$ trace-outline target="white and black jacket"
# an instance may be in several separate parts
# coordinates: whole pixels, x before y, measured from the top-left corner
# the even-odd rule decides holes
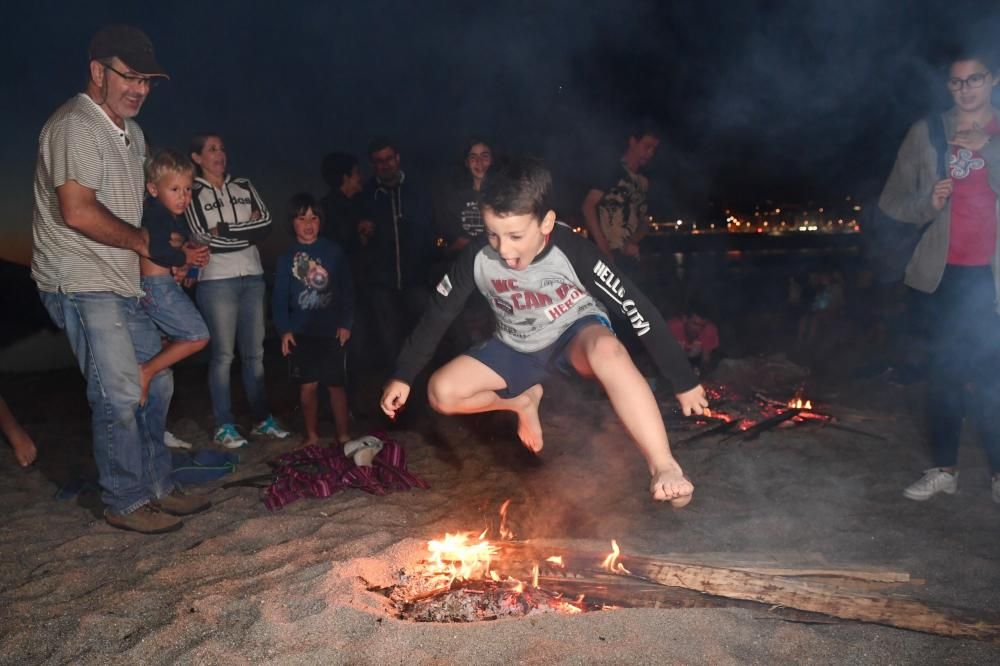
[[[574,322],[585,316],[610,314],[619,322],[618,329],[626,328],[641,341],[661,373],[671,383],[675,394],[695,388],[698,382],[685,355],[652,302],[625,276],[609,265],[592,243],[579,236],[563,223],[556,223],[547,245],[526,269],[512,270],[488,243],[486,234],[476,237],[458,256],[438,285],[420,321],[405,343],[397,361],[395,378],[410,384],[431,358],[438,343],[473,291],[478,288],[489,303],[496,317],[495,338],[520,352],[535,352],[553,344]]]
[[[187,221],[193,235],[205,237],[211,233],[210,244],[213,253],[230,253],[248,248],[264,238],[270,233],[272,219],[269,211],[249,179],[243,178],[233,178],[227,175],[221,188],[217,188],[202,177],[195,178],[192,191],[192,200],[186,212]]]

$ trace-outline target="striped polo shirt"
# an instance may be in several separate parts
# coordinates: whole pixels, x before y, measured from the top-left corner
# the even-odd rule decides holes
[[[143,204],[146,145],[142,131],[135,121],[126,118],[124,129],[118,127],[88,95],[81,93],[66,102],[48,120],[40,133],[34,188],[32,277],[42,292],[110,292],[129,297],[141,296],[138,254],[130,250],[109,246],[90,239],[66,225],[60,210],[56,188],[71,180],[95,191],[97,200],[119,219],[135,227],[140,227]]]

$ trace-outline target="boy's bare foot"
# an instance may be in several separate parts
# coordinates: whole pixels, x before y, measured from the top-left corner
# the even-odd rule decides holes
[[[13,448],[15,458],[20,466],[26,467],[32,464],[37,458],[37,450],[35,444],[25,432],[15,434],[10,438],[10,442]]]
[[[147,402],[150,385],[154,375],[149,370],[145,364],[140,364],[139,369],[141,394],[140,392],[140,406],[144,406]]]
[[[314,436],[309,436],[301,443],[301,449],[309,446],[319,446],[320,442],[318,435]]]
[[[693,497],[694,487],[680,469],[655,473],[651,479],[650,490],[654,500],[661,501],[668,501],[676,508],[681,508],[687,505]]]
[[[518,418],[518,436],[521,441],[528,449],[537,454],[543,449],[543,435],[538,410],[543,394],[543,388],[539,383],[524,391],[521,395],[525,400],[525,407],[516,411]]]

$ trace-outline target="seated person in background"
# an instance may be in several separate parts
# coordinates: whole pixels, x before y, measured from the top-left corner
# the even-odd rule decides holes
[[[688,307],[686,313],[680,316],[672,318],[667,322],[669,329],[684,351],[697,373],[707,370],[712,362],[712,354],[720,345],[719,335],[717,326],[704,316],[705,310],[698,302],[692,302]]]

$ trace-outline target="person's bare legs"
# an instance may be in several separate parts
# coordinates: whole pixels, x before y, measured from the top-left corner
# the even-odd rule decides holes
[[[595,324],[584,328],[569,342],[566,353],[575,370],[583,377],[594,377],[602,384],[616,413],[642,453],[647,460],[652,478],[650,489],[655,500],[670,500],[675,507],[684,506],[690,501],[694,488],[670,452],[669,441],[659,408],[647,381],[638,370],[622,343],[604,326]]]
[[[305,424],[306,438],[302,446],[315,445],[319,443],[318,428],[318,407],[317,392],[318,382],[311,382],[300,385],[300,402]]]
[[[159,353],[144,363],[140,364],[140,384],[141,388],[140,405],[144,405],[148,397],[150,383],[157,373],[202,350],[209,343],[209,338],[191,341],[177,340],[167,342]]]
[[[331,411],[334,417],[338,443],[342,445],[350,440],[350,430],[348,402],[345,387],[331,386],[328,389]]]
[[[428,399],[432,408],[443,414],[468,414],[495,411],[514,411],[518,417],[518,436],[524,445],[533,452],[539,453],[543,447],[543,436],[538,411],[543,392],[542,385],[536,384],[519,395],[509,398],[501,398],[496,392],[506,388],[505,380],[485,364],[469,356],[461,355],[439,369],[431,377],[428,383]]]
[[[16,419],[1,396],[0,398],[0,429],[12,446],[16,460],[20,466],[26,467],[34,462],[37,456],[37,450],[33,441]]]

